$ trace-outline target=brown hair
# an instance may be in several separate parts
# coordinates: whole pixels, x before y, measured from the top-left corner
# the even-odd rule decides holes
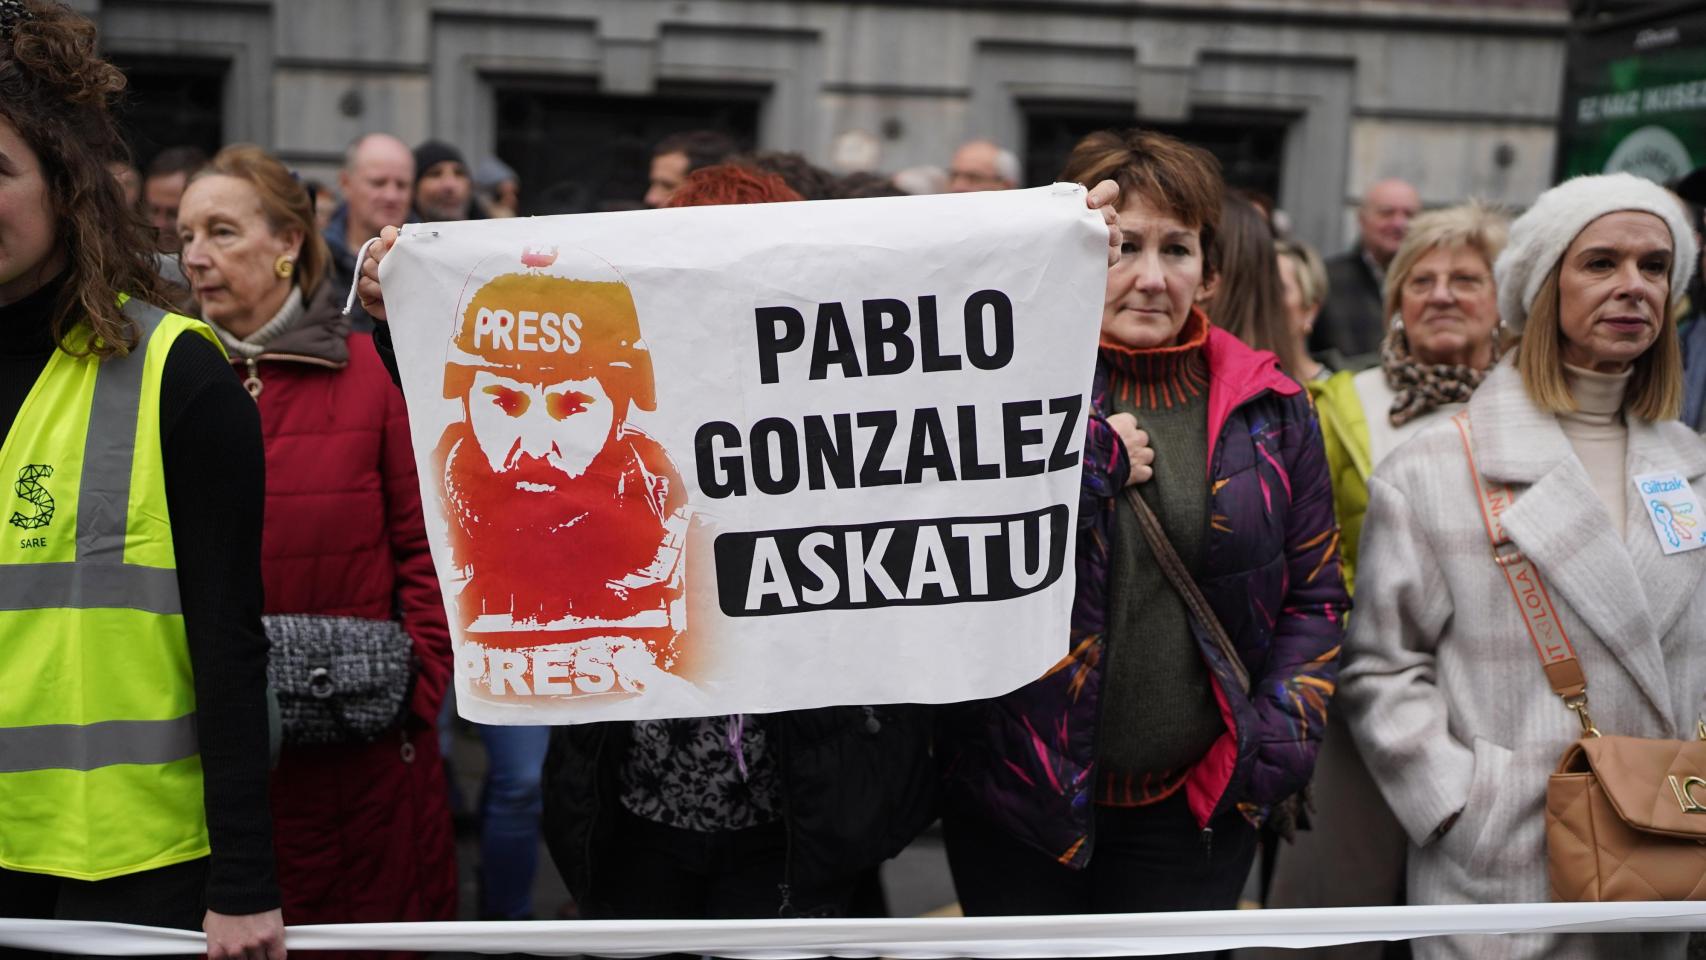
[[[779,176],[794,193],[807,200],[830,199],[836,195],[836,179],[833,174],[811,163],[800,153],[783,151],[757,151],[730,157],[726,162]]]
[[[62,347],[74,325],[85,322],[94,334],[84,352],[103,358],[125,355],[138,344],[141,330],[120,311],[121,293],[157,304],[169,299],[155,262],[155,231],[138,210],[128,207],[107,163],[131,161],[109,107],[127,84],[122,72],[98,56],[95,25],[87,18],[51,0],[21,0],[25,12],[0,34],[0,114],[16,128],[39,162],[51,202],[57,242],[68,256],[64,282],[53,311],[52,332]]]
[[[1531,400],[1542,410],[1557,415],[1578,409],[1565,378],[1559,283],[1562,259],[1545,276],[1529,312],[1517,349],[1516,365]],[[1633,362],[1633,369],[1625,394],[1624,409],[1647,421],[1658,421],[1677,418],[1682,405],[1683,381],[1680,343],[1673,315],[1661,310],[1661,327],[1653,344]]]
[[[1206,150],[1161,133],[1139,129],[1097,131],[1081,139],[1067,158],[1059,179],[1090,187],[1103,180],[1112,180],[1120,186],[1123,207],[1133,197],[1140,197],[1159,210],[1167,211],[1184,224],[1197,228],[1205,262],[1205,281],[1212,277],[1209,254],[1219,232],[1224,189],[1219,161]]]
[[[227,176],[247,182],[256,192],[262,212],[275,235],[295,226],[303,235],[294,278],[305,300],[315,295],[327,274],[330,252],[318,230],[312,201],[304,184],[280,162],[260,147],[252,144],[235,144],[224,148],[191,179],[196,180],[215,175]]]
[[[1212,321],[1253,348],[1274,353],[1287,373],[1300,381],[1305,379],[1303,368],[1307,359],[1302,342],[1289,331],[1283,289],[1271,228],[1258,210],[1242,197],[1228,197],[1223,203],[1220,234],[1211,254],[1218,283],[1205,309]]]
[[[206,165],[209,161],[207,155],[201,148],[191,145],[182,145],[167,148],[156,155],[145,170],[145,179],[181,174],[192,175]]]
[[[707,130],[693,130],[668,135],[658,142],[651,153],[652,158],[679,152],[688,158],[688,172],[723,163],[739,150],[736,142],[729,136],[719,131]]]

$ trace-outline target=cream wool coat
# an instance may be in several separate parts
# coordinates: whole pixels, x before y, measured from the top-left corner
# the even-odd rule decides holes
[[[1449,419],[1431,425],[1381,464],[1372,476],[1357,595],[1340,695],[1364,759],[1414,846],[1409,863],[1409,901],[1420,904],[1547,901],[1543,806],[1546,777],[1580,730],[1577,719],[1550,690],[1511,593],[1492,556],[1459,435]],[[1510,485],[1516,500],[1503,516],[1508,535],[1537,566],[1584,668],[1593,719],[1605,733],[1662,738],[1691,738],[1706,707],[1706,549],[1665,557],[1637,496],[1629,496],[1626,535],[1620,539],[1555,417],[1532,406],[1516,370],[1506,362],[1492,373],[1468,404],[1478,466],[1485,478]],[[1683,957],[1682,935],[1580,935],[1432,938],[1415,942],[1418,958]],[[1627,475],[1676,469],[1706,504],[1706,442],[1677,422],[1650,423],[1629,417]],[[1435,839],[1437,826],[1459,810],[1462,815],[1446,835]]]

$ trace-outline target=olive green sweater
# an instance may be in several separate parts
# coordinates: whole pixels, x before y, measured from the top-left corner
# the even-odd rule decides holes
[[[1153,557],[1132,509],[1122,501],[1116,509],[1108,592],[1108,618],[1101,715],[1097,735],[1097,759],[1101,769],[1098,802],[1125,807],[1155,801],[1176,789],[1186,770],[1204,755],[1224,729],[1207,668],[1190,627],[1186,605]],[[1137,352],[1105,343],[1101,352],[1110,372],[1110,413],[1131,413],[1146,432],[1155,452],[1154,477],[1136,488],[1158,516],[1171,543],[1193,575],[1201,571],[1208,540],[1207,437],[1207,372],[1202,350],[1207,328],[1194,317],[1181,333],[1182,345]]]

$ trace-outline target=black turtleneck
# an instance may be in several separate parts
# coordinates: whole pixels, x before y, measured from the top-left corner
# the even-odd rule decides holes
[[[261,624],[260,548],[264,497],[264,459],[258,412],[219,350],[202,337],[180,336],[167,356],[161,389],[160,422],[166,489],[184,620],[194,677],[207,818],[211,847],[206,894],[209,909],[235,915],[263,912],[280,905],[274,870],[268,787],[268,735],[264,693],[267,645]],[[60,285],[56,282],[0,310],[0,442],[9,435],[24,400],[55,350],[50,317]]]

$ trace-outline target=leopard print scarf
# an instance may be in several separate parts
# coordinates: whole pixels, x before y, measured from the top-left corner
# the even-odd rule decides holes
[[[1412,356],[1403,329],[1394,326],[1382,344],[1382,366],[1387,384],[1396,393],[1388,416],[1392,426],[1399,427],[1446,404],[1467,402],[1497,361],[1499,353],[1498,336],[1493,337],[1492,360],[1486,369],[1477,369],[1461,364],[1423,364]]]

